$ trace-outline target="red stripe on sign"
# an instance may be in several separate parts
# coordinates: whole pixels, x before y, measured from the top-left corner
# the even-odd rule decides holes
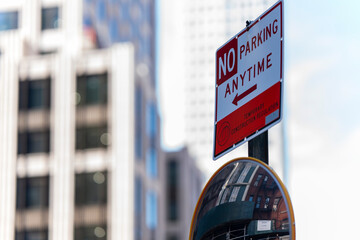
[[[279,111],[279,116],[266,124],[266,117],[280,109],[281,93],[281,83],[279,82],[268,89],[235,111],[218,122],[216,126],[215,143],[215,149],[214,153],[215,157],[226,151],[253,134],[279,119],[281,115]]]

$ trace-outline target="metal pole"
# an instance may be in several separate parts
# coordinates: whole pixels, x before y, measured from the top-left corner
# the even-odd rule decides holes
[[[248,156],[256,158],[262,161],[267,164],[269,164],[268,155],[268,131],[266,131],[254,138],[248,142]],[[246,23],[247,31],[249,31],[249,26],[251,25],[252,21],[248,20]]]
[[[267,164],[269,164],[269,160],[268,155],[269,157],[268,150],[268,131],[265,131],[265,132],[254,138],[248,142],[248,153],[249,157],[253,157],[258,159],[262,161]]]

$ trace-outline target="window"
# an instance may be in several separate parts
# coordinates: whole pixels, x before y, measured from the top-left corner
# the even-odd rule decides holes
[[[263,181],[261,185],[262,186],[266,186],[266,185],[268,181],[268,176],[265,176]]]
[[[152,148],[151,147],[148,151],[146,159],[146,167],[148,176],[152,177],[153,178],[157,177],[157,168],[158,170],[157,161],[157,154],[156,149]]]
[[[255,180],[254,186],[258,186],[259,182],[261,179],[263,175],[261,174],[260,173],[257,177],[256,182]]]
[[[49,132],[47,131],[42,131],[40,132],[30,132],[26,135],[28,135],[28,139],[27,146],[28,147],[27,152],[30,153],[45,152],[49,152]]]
[[[78,127],[76,131],[76,149],[80,150],[84,149],[99,148],[103,148],[107,147],[108,143],[108,133],[107,126],[89,126],[85,127]]]
[[[45,79],[21,81],[20,80],[19,89],[19,109],[22,110],[49,109],[50,105],[50,78]]]
[[[244,169],[239,167],[241,166],[237,166],[235,171],[232,174],[230,178],[229,183],[232,184],[236,183],[239,178],[240,175],[243,170]]]
[[[286,219],[283,219],[281,222],[281,229],[284,230],[288,230],[289,228],[289,221],[286,217]]]
[[[143,109],[143,100],[142,89],[139,87],[137,87],[135,93],[135,154],[137,158],[137,159],[141,159],[143,154],[143,142],[142,144],[143,139],[142,134],[143,136],[142,129]]]
[[[95,3],[97,3],[96,6],[96,16],[99,21],[105,21],[106,19],[107,14],[106,11],[106,6],[104,0],[100,0]]]
[[[83,107],[97,105],[103,105],[107,103],[108,90],[107,83],[107,74],[106,73],[102,74],[90,75],[77,76],[77,101],[78,107]],[[103,148],[109,146],[109,135],[108,131],[107,124],[101,124],[103,125],[82,126],[78,126],[76,130],[76,149],[80,150],[82,149],[99,148]]]
[[[49,153],[50,147],[50,132],[47,128],[43,130],[33,131],[27,131],[18,133],[18,154],[42,153]]]
[[[232,188],[234,187],[230,186],[231,187],[227,186],[222,195],[220,203],[221,204],[228,202],[229,202],[230,194],[232,190]]]
[[[41,17],[41,30],[55,29],[59,28],[59,8],[57,7],[51,7],[45,8],[46,7],[42,8]]]
[[[146,200],[146,223],[147,227],[151,230],[153,230],[157,228],[157,205],[157,197],[156,193],[152,191],[148,191],[147,193]]]
[[[48,207],[49,199],[49,177],[48,176],[44,177],[37,177],[17,178],[17,194],[16,201],[17,209],[32,208],[39,208]]]
[[[147,126],[146,124],[147,129],[147,133],[150,138],[154,138],[156,136],[157,126],[157,115],[156,108],[154,104],[148,104],[147,109],[147,118],[146,116],[147,122]]]
[[[277,189],[278,189],[277,183],[275,181],[271,181],[270,186],[269,184],[268,189],[274,189],[272,190]]]
[[[248,201],[252,202],[254,197],[255,196],[251,195],[250,194],[249,199]]]
[[[258,198],[257,196],[257,200],[256,203],[255,208],[260,208],[261,201],[262,197],[260,195]]]
[[[279,197],[278,197],[274,199],[273,206],[273,211],[277,211],[279,203],[281,198]]]
[[[167,198],[167,219],[171,221],[176,221],[178,218],[178,196],[177,198],[178,192],[178,164],[176,160],[172,160],[167,163],[167,192],[166,190]]]
[[[265,198],[264,209],[267,209],[269,205],[270,199],[271,198],[267,197]]]
[[[235,202],[239,194],[239,192],[241,188],[241,187],[236,186],[235,188],[234,186],[230,197],[229,202]]]
[[[18,240],[47,240],[48,238],[48,233],[47,229],[39,229],[41,230],[35,229],[37,230],[30,230],[20,231],[16,231],[15,235],[15,239]]]
[[[142,230],[141,224],[143,212],[142,202],[143,200],[143,188],[142,181],[140,177],[136,177],[135,180],[135,225],[134,233],[135,235],[135,240],[141,240],[142,238],[142,233],[141,228]]]
[[[77,206],[85,205],[98,204],[106,204],[107,200],[107,172],[94,172],[91,173],[76,174],[75,181],[76,181],[75,192],[75,202]]]
[[[118,28],[118,23],[117,19],[113,18],[110,21],[110,26],[109,28],[111,40],[112,42],[116,42],[118,38],[118,32],[119,26]]]
[[[106,240],[107,238],[106,234],[107,236],[106,230],[107,232],[107,227],[104,225],[100,225],[102,226],[86,226],[76,227],[74,233],[74,240]]]
[[[77,94],[78,102],[79,106],[90,105],[106,104],[107,102],[108,89],[107,88],[107,74],[105,73],[103,74],[79,76],[78,75],[77,82]]]
[[[18,27],[18,12],[16,11],[12,11],[10,12],[0,12],[0,31],[4,31],[8,30],[17,29]]]
[[[176,235],[169,235],[168,237],[167,235],[167,240],[179,240],[179,237]]]

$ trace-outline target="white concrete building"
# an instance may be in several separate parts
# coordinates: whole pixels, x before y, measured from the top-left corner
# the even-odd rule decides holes
[[[85,1],[47,0],[14,0],[0,2],[0,212],[0,239],[45,239],[55,240],[74,239],[163,239],[164,232],[163,189],[163,155],[160,149],[159,120],[157,112],[155,88],[147,73],[149,69],[143,63],[139,66],[136,60],[136,44],[128,43],[114,44],[106,48],[96,49],[98,34],[83,25],[83,10]]]

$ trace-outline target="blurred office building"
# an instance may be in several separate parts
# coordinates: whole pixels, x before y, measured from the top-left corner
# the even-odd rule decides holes
[[[188,239],[188,236],[194,210],[202,189],[202,186],[204,181],[203,176],[199,169],[196,167],[196,163],[193,158],[189,154],[187,148],[183,148],[177,151],[166,152],[166,165],[166,189],[165,193],[166,197],[166,223],[165,227],[166,231],[166,240],[179,240]]]
[[[182,88],[185,94],[183,101],[185,107],[183,112],[185,124],[184,128],[185,134],[184,144],[188,146],[191,154],[199,162],[199,166],[206,171],[213,172],[218,165],[212,162],[214,131],[215,85],[215,51],[246,26],[246,21],[255,19],[277,1],[263,0],[227,0],[223,1],[211,0],[200,0],[196,1],[188,0],[174,2],[162,0],[162,26],[161,39],[163,48],[161,50],[161,78],[164,83],[171,81],[168,85],[176,84],[175,92]],[[270,153],[270,163],[281,176],[283,171],[282,143],[282,136],[281,127],[277,126],[269,131]],[[247,156],[247,150],[245,146],[232,151],[217,161],[222,164],[227,160],[237,157]],[[169,94],[169,102],[173,96]],[[167,97],[165,91],[162,96]],[[169,105],[168,109],[174,107]]]
[[[0,227],[0,239],[33,240],[72,240],[138,239],[150,240],[165,239],[165,157],[160,148],[160,132],[155,79],[155,4],[153,0],[122,1],[118,0],[14,0],[0,2]]]

